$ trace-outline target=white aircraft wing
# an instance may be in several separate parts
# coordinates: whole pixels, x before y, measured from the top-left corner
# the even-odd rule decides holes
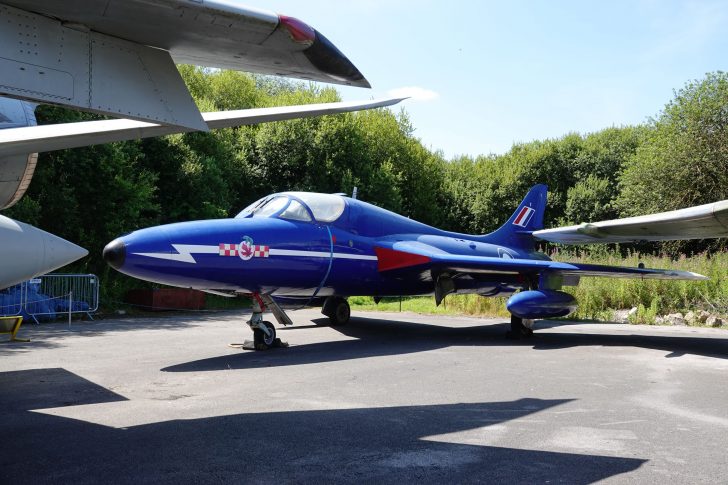
[[[0,0],[0,4],[4,4],[53,19],[59,19],[70,28],[83,29],[139,44],[168,51],[176,63],[181,63],[283,76],[364,87],[370,87],[368,82],[354,65],[327,39],[318,31],[300,20],[273,12],[246,6],[232,0],[67,0],[59,1],[37,0]]]
[[[541,230],[533,232],[533,237],[550,242],[569,244],[622,243],[640,241],[655,241],[696,239],[728,237],[728,200],[667,212],[634,217]]]
[[[71,148],[127,140],[158,136],[193,130],[176,127],[126,119],[107,120],[54,124],[50,125],[30,126],[0,130],[0,157]],[[406,98],[389,98],[380,100],[326,103],[202,113],[203,118],[209,128],[214,129],[333,114],[384,107],[396,104]]]
[[[206,125],[175,64],[182,63],[363,87],[371,86],[350,60],[321,33],[298,19],[241,5],[230,0],[0,0],[0,88],[0,95],[37,102],[57,104],[111,116],[205,131]]]

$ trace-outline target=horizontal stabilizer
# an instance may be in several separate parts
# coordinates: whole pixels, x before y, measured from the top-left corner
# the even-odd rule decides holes
[[[180,132],[191,131],[176,127],[126,119],[105,120],[23,127],[0,130],[0,156],[57,150],[120,141],[159,136]],[[407,98],[388,98],[378,100],[329,103],[211,112],[201,114],[209,129],[223,128],[349,112],[384,107],[396,104]]]
[[[728,237],[728,200],[673,211],[634,217],[541,230],[533,232],[533,236],[539,239],[556,243],[571,244],[618,243],[642,241],[658,241],[698,239]]]

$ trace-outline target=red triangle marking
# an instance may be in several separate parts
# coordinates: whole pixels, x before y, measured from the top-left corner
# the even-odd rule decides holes
[[[378,271],[385,271],[424,264],[432,261],[429,257],[391,249],[382,247],[375,247],[374,249],[378,259]]]

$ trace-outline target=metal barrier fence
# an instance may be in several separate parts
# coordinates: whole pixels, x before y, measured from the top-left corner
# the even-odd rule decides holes
[[[3,303],[0,307],[0,314],[8,316],[24,314],[31,318],[38,324],[38,317],[49,319],[54,319],[59,315],[68,315],[69,322],[73,313],[84,313],[93,320],[92,314],[98,310],[99,302],[99,289],[98,278],[92,274],[47,274],[23,283],[4,292],[3,297]]]
[[[22,312],[24,304],[25,282],[20,285],[11,288],[3,292],[2,298],[0,300],[0,316],[17,316]]]

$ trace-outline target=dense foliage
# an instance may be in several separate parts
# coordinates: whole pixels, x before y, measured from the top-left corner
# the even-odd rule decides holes
[[[728,198],[728,75],[718,71],[682,87],[655,118],[640,126],[614,127],[586,135],[572,133],[559,138],[514,145],[508,153],[446,160],[441,153],[428,150],[414,135],[414,129],[405,111],[378,110],[109,144],[41,154],[39,165],[28,195],[6,214],[50,231],[90,249],[91,254],[75,269],[99,273],[106,281],[119,281],[122,277],[108,270],[99,257],[103,246],[114,237],[137,228],[174,221],[231,216],[256,198],[275,191],[298,190],[350,193],[356,185],[361,198],[429,224],[460,232],[485,233],[497,227],[507,218],[532,184],[545,183],[550,187],[546,225],[588,221],[678,208]],[[322,88],[225,71],[209,71],[180,65],[180,71],[202,111],[335,101],[340,98],[333,88]],[[43,105],[36,112],[41,124],[92,119],[96,116]],[[697,251],[722,249],[722,243],[695,243],[688,246],[642,247],[642,251]]]

